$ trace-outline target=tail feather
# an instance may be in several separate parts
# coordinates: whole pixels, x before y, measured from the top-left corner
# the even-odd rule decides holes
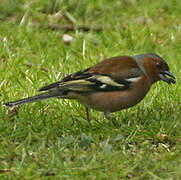
[[[23,99],[22,99],[15,101],[10,102],[3,104],[6,106],[12,107],[18,105],[26,103],[36,102],[44,99],[47,99],[55,97],[59,97],[61,96],[60,93],[56,95],[57,94],[46,92],[48,93],[44,93],[30,97]]]

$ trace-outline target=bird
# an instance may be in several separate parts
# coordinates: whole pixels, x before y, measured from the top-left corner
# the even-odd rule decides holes
[[[129,108],[137,104],[144,99],[153,84],[158,81],[161,80],[169,84],[173,84],[176,83],[175,76],[171,73],[167,62],[158,55],[154,53],[148,53],[132,56],[119,56],[108,58],[100,62],[93,66],[81,71],[76,72],[71,74],[59,81],[43,87],[39,89],[40,92],[45,91],[42,93],[34,96],[19,100],[5,103],[4,105],[11,107],[26,103],[34,102],[46,99],[52,98],[71,99],[75,99],[86,107],[87,120],[90,121],[89,113],[87,108],[91,108],[95,110],[104,112],[105,117],[109,119],[111,113],[125,109]]]

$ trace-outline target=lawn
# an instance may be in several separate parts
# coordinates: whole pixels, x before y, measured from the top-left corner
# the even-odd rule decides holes
[[[36,0],[0,0],[0,99],[1,103],[0,108],[0,179],[160,179],[181,179],[181,67],[181,1],[175,0],[170,1],[166,0],[149,1],[133,0],[91,0],[76,1],[70,0]],[[92,110],[90,111],[91,123],[86,120],[85,108],[74,100],[67,100],[53,99],[20,106],[16,109],[9,109],[1,105],[6,102],[37,94],[39,88],[59,80],[69,74],[91,66],[106,58],[121,55],[135,55],[148,52],[156,53],[166,60],[170,67],[171,71],[176,76],[177,84],[169,85],[163,82],[159,82],[153,85],[151,91],[141,103],[131,108],[111,115],[117,125],[115,125],[104,117],[103,113]],[[90,31],[77,30],[72,31],[51,28],[54,24],[62,25],[72,23],[76,26],[83,25],[90,26]],[[64,34],[70,35],[73,39],[70,44],[65,43],[63,39]],[[96,31],[93,27],[99,27],[101,31]]]

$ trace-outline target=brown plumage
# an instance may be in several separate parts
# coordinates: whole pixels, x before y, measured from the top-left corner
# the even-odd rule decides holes
[[[106,117],[108,117],[109,113],[117,111],[131,107],[135,105],[143,99],[146,95],[151,87],[153,83],[157,82],[158,80],[162,80],[168,83],[168,84],[175,83],[175,77],[170,73],[168,65],[161,57],[155,54],[141,54],[133,57],[127,56],[122,56],[110,58],[103,61],[89,68],[82,71],[77,72],[66,77],[60,81],[41,88],[39,91],[46,91],[46,92],[32,97],[16,101],[11,102],[4,104],[7,106],[13,106],[25,103],[33,102],[41,100],[55,97],[69,99],[75,99],[86,106],[105,113]],[[88,117],[88,110],[87,115]]]

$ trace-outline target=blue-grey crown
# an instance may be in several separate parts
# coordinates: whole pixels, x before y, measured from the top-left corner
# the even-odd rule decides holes
[[[158,59],[162,62],[168,66],[168,65],[165,60],[160,57],[159,55],[152,53],[145,53],[147,54],[142,54],[134,56],[133,57],[136,61],[138,65],[143,72],[145,72],[141,64],[141,60],[144,58],[149,57],[150,58],[154,58]]]

